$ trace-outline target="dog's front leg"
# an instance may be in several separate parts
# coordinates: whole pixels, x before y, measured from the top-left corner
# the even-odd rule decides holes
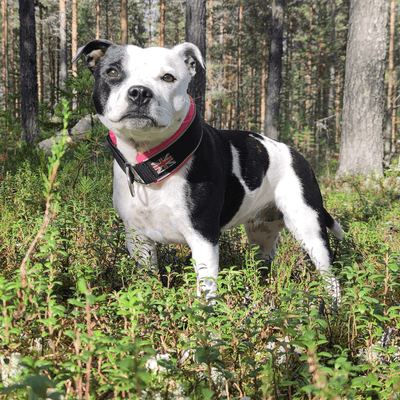
[[[200,298],[203,292],[205,294],[205,298],[209,300],[217,295],[217,281],[219,265],[219,245],[214,245],[203,239],[197,238],[188,243],[192,253],[192,258],[194,259],[195,263],[194,267],[197,274],[197,294]]]
[[[157,257],[156,244],[154,241],[143,235],[135,233],[131,228],[126,226],[125,228],[126,232],[126,245],[130,255],[132,259],[134,259],[139,267],[144,268],[150,269],[154,272],[158,272],[157,261]]]

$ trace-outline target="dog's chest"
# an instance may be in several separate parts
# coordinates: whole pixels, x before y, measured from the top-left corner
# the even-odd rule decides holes
[[[126,180],[126,175],[121,173],[118,166],[114,170],[114,190],[113,197],[114,207],[122,220],[131,228],[157,242],[186,244],[185,234],[190,228],[190,222],[187,210],[187,204],[185,190],[185,179],[180,176],[183,173],[180,171],[163,182],[149,185],[134,184],[135,196],[131,197]]]

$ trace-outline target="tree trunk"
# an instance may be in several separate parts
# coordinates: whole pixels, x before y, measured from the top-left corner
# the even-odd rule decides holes
[[[229,74],[229,69],[228,65],[230,61],[228,46],[229,41],[227,31],[228,17],[226,13],[223,16],[223,20],[220,25],[222,28],[223,35],[222,42],[222,47],[224,50],[222,53],[222,63],[221,67],[222,71],[220,85],[221,83],[221,88],[220,93],[224,93],[224,98],[229,96],[228,88]],[[230,102],[224,106],[221,97],[220,99],[221,127],[221,129],[227,129],[228,125],[229,111],[229,106]]]
[[[65,90],[66,88],[66,81],[68,78],[68,61],[67,38],[67,19],[66,0],[60,0],[60,82],[60,87]]]
[[[121,44],[128,44],[128,0],[121,0],[121,10],[120,14],[121,32]]]
[[[110,36],[109,33],[109,0],[106,0],[106,12],[105,10],[106,16],[106,38],[108,41]]]
[[[9,67],[11,71],[15,71],[16,70],[15,61],[15,54],[14,50],[16,46],[15,44],[14,25],[14,0],[12,0],[11,3],[10,7],[11,13],[9,17],[10,17],[10,45],[11,43],[10,50],[10,60]],[[16,78],[14,74],[12,74],[10,79],[11,83],[11,87],[12,93],[16,93],[17,91],[17,83]],[[13,111],[13,115],[17,115],[17,99],[14,95],[14,97],[12,101]]]
[[[72,20],[71,45],[72,59],[76,55],[78,47],[78,19],[77,4],[77,0],[72,0]],[[74,77],[77,77],[77,64],[76,62],[72,64],[72,73]]]
[[[206,58],[206,0],[186,0],[186,41],[195,44],[199,49],[205,61]],[[206,77],[205,71],[197,62],[196,69],[196,74],[191,81],[188,88],[188,93],[193,99],[197,107],[197,111],[204,117],[205,107],[205,99]]]
[[[245,114],[249,116],[246,118],[247,126],[246,130],[251,131],[253,127],[255,119],[255,109],[254,111],[255,103],[255,95],[254,74],[254,70],[252,66],[249,66],[249,83],[248,96],[250,103],[248,110],[249,111]]]
[[[334,115],[335,105],[335,95],[336,77],[335,79],[336,71],[336,52],[334,51],[335,47],[336,33],[336,0],[331,0],[331,28],[330,49],[329,58],[330,78],[329,101],[329,109],[330,115]]]
[[[232,104],[232,100],[233,74],[233,70],[232,65],[233,61],[232,48],[232,39],[230,38],[228,42],[229,43],[228,48],[229,46],[228,59],[228,77],[227,82],[228,80],[227,89],[227,95],[228,99],[230,99],[227,106],[227,121],[226,128],[230,130],[231,128],[232,130],[232,123],[234,116],[234,109]]]
[[[174,23],[175,27],[174,44],[176,45],[180,43],[180,31],[179,27],[180,19],[180,15],[178,10],[176,7],[175,14],[175,18]]]
[[[57,35],[56,40],[56,45],[54,55],[54,66],[55,86],[59,87],[59,82],[60,70],[59,65],[60,55],[59,57],[60,51],[60,39]],[[58,100],[58,92],[57,90],[56,94],[57,102]]]
[[[340,129],[340,116],[341,112],[340,105],[340,97],[342,82],[342,78],[341,73],[344,72],[339,69],[336,69],[336,80],[335,101],[335,143],[339,143]]]
[[[212,119],[212,105],[213,85],[214,87],[213,78],[213,70],[211,67],[212,60],[211,55],[211,48],[213,44],[213,0],[209,0],[209,6],[208,13],[209,11],[208,26],[208,47],[209,51],[207,53],[207,63],[208,67],[209,67],[207,71],[208,93],[206,101],[205,115],[206,117],[205,119],[207,123],[211,123]]]
[[[286,126],[289,122],[291,117],[292,107],[291,101],[292,97],[292,92],[291,88],[292,86],[292,82],[290,77],[290,73],[292,66],[292,44],[293,32],[292,34],[293,26],[293,11],[289,10],[289,20],[287,30],[287,55],[285,77],[286,75],[286,87],[285,122]]]
[[[280,92],[282,81],[282,65],[283,43],[284,14],[285,0],[274,0],[272,3],[272,13],[270,54],[268,70],[268,82],[266,100],[266,110],[265,135],[273,139],[277,140],[279,136],[279,118],[280,96]]]
[[[238,41],[237,62],[236,85],[236,129],[240,129],[241,125],[241,99],[242,67],[242,31],[243,9],[243,3],[239,0],[238,21]]]
[[[22,132],[23,136],[28,143],[32,145],[39,134],[38,113],[38,92],[37,75],[36,52],[35,19],[35,13],[34,2],[31,0],[19,0],[20,34],[20,63],[21,95],[21,118]]]
[[[338,174],[343,175],[348,174],[352,175],[363,174],[368,175],[373,171],[379,174],[383,174],[383,141],[382,134],[384,115],[384,80],[389,2],[385,0],[351,0],[350,7],[349,28],[346,58],[342,131],[340,152],[339,169]]]
[[[72,0],[72,5],[71,3],[72,11],[71,37],[71,47],[72,59],[77,54],[78,44],[78,19],[77,0]],[[74,98],[72,104],[72,108],[75,109],[78,107],[80,99],[76,96],[76,91],[74,88]],[[72,64],[72,74],[75,78],[78,76],[77,61]],[[98,14],[100,15],[100,9]],[[97,12],[96,14],[96,20],[97,18]],[[97,25],[96,30],[97,32]]]
[[[395,114],[396,116],[395,101],[396,96],[395,93],[395,81],[394,58],[394,48],[395,26],[395,1],[391,0],[390,25],[389,53],[388,78],[389,76],[388,87],[387,107],[388,109],[386,125],[385,146],[385,155],[388,160],[390,160],[391,152],[394,145],[395,133]]]
[[[307,61],[306,71],[307,92],[306,97],[306,107],[305,105],[306,119],[311,119],[310,117],[311,113],[311,108],[312,86],[312,49],[313,27],[313,0],[311,0],[309,7],[309,30],[308,49],[306,57]],[[312,121],[307,121],[310,122]]]
[[[261,71],[261,111],[260,120],[261,128],[261,132],[265,132],[265,125],[266,103],[266,81],[265,79],[267,75],[267,38],[266,27],[264,27],[262,37],[262,48]]]
[[[3,108],[5,112],[7,108],[7,95],[8,61],[8,0],[3,0],[2,3],[2,66],[3,64],[2,73],[3,97]]]
[[[224,56],[225,52],[221,52],[220,57],[219,71],[217,84],[218,86],[218,91],[219,95],[218,102],[218,112],[217,125],[218,129],[222,129],[222,99],[221,95],[223,91],[223,87],[224,65]],[[224,25],[221,20],[219,34],[219,43],[222,49],[223,48],[224,48],[225,37],[224,32]]]
[[[37,58],[38,64],[37,62],[38,70],[38,92],[39,102],[43,104],[44,94],[44,75],[43,70],[44,66],[43,61],[43,28],[42,24],[43,14],[42,5],[39,1],[38,5],[39,9],[39,18],[40,20],[38,28],[38,35],[37,52],[38,56]]]
[[[149,26],[149,31],[148,46],[151,47],[152,45],[152,10],[152,0],[149,0],[149,6],[148,10],[149,18],[148,16]]]
[[[165,45],[165,0],[160,0],[160,32],[159,45],[160,47],[164,47]]]
[[[96,8],[96,14],[95,12],[96,18],[96,28],[95,39],[99,39],[100,37],[100,0],[96,0],[95,6]],[[121,32],[122,30],[122,18],[121,20]],[[121,14],[122,12],[122,5],[121,7]],[[72,1],[76,1],[78,0],[74,0]],[[75,54],[74,52],[73,54]],[[122,37],[122,34],[121,35]]]
[[[50,101],[50,109],[53,110],[54,106],[54,97],[55,77],[55,70],[54,66],[55,66],[53,49],[51,39],[52,38],[50,26],[50,22],[46,22],[46,35],[47,47],[48,63],[49,71]],[[46,16],[48,16],[48,13],[46,13]]]

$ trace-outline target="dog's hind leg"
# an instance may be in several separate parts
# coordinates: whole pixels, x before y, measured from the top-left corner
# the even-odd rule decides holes
[[[277,242],[280,232],[284,227],[283,219],[276,219],[278,220],[266,221],[251,221],[244,224],[244,225],[249,243],[258,247],[257,254],[258,259],[264,261],[261,265],[261,275],[264,277],[268,275],[270,271],[271,264],[274,258],[276,250]]]
[[[282,209],[285,225],[291,231],[295,238],[309,255],[317,269],[323,276],[327,284],[327,288],[338,304],[340,301],[340,286],[337,279],[330,270],[332,259],[330,246],[324,218],[323,209],[319,212],[303,202],[297,202],[296,204],[292,203],[286,204]]]
[[[339,237],[342,235],[340,226],[331,218],[324,208],[321,193],[313,172],[310,166],[304,158],[298,153],[290,148],[290,164],[281,180],[277,184],[275,188],[275,205],[283,215],[285,224],[309,255],[317,269],[323,276],[327,284],[327,288],[338,303],[340,302],[340,286],[338,280],[333,274],[330,269],[332,258],[327,230],[327,226]]]

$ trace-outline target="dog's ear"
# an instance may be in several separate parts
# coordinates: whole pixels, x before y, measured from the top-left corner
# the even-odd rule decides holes
[[[197,46],[188,42],[183,43],[173,47],[172,50],[181,57],[187,66],[191,75],[194,76],[196,72],[196,60],[200,64],[203,69],[205,69],[205,65],[204,60],[200,51]]]
[[[83,46],[78,49],[76,54],[72,61],[73,62],[77,61],[83,53],[85,55],[88,67],[92,74],[93,74],[96,66],[99,61],[103,56],[108,48],[115,43],[104,39],[98,39],[90,42]]]

